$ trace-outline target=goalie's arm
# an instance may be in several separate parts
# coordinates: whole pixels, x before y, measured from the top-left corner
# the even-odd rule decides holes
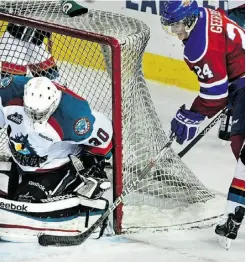
[[[90,135],[85,138],[78,143],[83,148],[78,156],[82,163],[83,163],[83,167],[79,168],[79,172],[81,179],[84,183],[79,184],[81,185],[76,190],[78,194],[85,196],[88,198],[97,198],[101,197],[104,192],[109,189],[111,183],[110,182],[104,169],[105,167],[105,159],[109,158],[111,157],[112,143],[112,137],[113,131],[111,122],[101,113],[93,111],[91,114],[93,117],[88,116],[87,121],[88,127],[91,124],[91,130],[89,131]],[[86,127],[86,124],[80,126],[84,131]],[[89,119],[94,119],[93,124],[89,122]],[[75,161],[72,161],[75,167]],[[86,187],[83,186],[85,182]]]
[[[77,112],[83,112],[83,116],[77,113],[75,118],[73,115],[74,120],[73,125],[73,129],[70,143],[77,144],[81,145],[84,151],[92,155],[95,155],[104,158],[110,158],[111,155],[113,130],[111,121],[103,114],[99,112],[94,111],[90,111],[87,101],[81,101],[77,103],[83,106],[83,107],[76,108]]]
[[[102,156],[100,157],[110,158],[111,156],[113,131],[111,121],[107,118],[101,113],[94,111],[92,111],[92,115],[95,117],[95,121],[93,125],[93,130],[90,136],[82,142],[82,143],[84,150],[93,155]]]
[[[0,80],[0,128],[2,128],[6,125],[5,117],[7,117],[6,113],[6,109],[8,106],[15,105],[22,105],[23,101],[24,86],[30,78],[31,77],[19,76],[9,76],[11,77],[6,77]]]

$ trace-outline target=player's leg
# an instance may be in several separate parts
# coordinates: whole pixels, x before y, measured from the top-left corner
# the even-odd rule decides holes
[[[230,86],[231,95],[230,97],[233,110],[232,122],[231,133],[231,145],[232,151],[237,160],[237,166],[235,174],[228,192],[227,204],[225,218],[220,224],[216,226],[215,232],[220,235],[231,239],[235,239],[237,235],[237,232],[244,216],[245,194],[245,149],[244,145],[245,129],[245,99],[244,78],[243,78],[236,81],[236,83]]]
[[[47,173],[26,173],[22,174],[22,180],[18,187],[13,200],[25,202],[41,203],[48,198],[53,196],[62,195],[62,191],[60,194],[54,194],[54,191],[57,186],[66,176],[68,170],[65,166],[64,169],[54,170],[56,171],[51,171]],[[75,178],[71,174],[67,179],[67,184]]]
[[[233,111],[232,118],[231,135],[230,139],[231,143],[231,148],[234,155],[236,159],[238,159],[242,147],[244,143],[245,137],[245,88],[243,87],[235,92],[235,94],[232,99],[232,103]],[[243,80],[244,82],[244,77]]]
[[[96,198],[101,197],[105,190],[105,181],[107,182],[106,184],[108,185],[110,181],[108,180],[106,172],[104,170],[104,162],[96,160],[94,156],[83,154],[84,165],[84,169],[78,173],[76,169],[74,164],[71,162],[59,168],[54,170],[47,173],[26,173],[22,174],[22,180],[18,187],[15,194],[14,199],[18,201],[26,201],[24,196],[28,196],[27,197],[28,202],[31,198],[31,202],[36,203],[48,202],[45,200],[59,196],[63,196],[67,194],[76,194],[84,185],[88,191],[87,182],[90,182],[91,186],[93,180],[93,189],[90,193],[90,195],[86,195],[80,194],[88,198]],[[80,161],[77,157],[78,161]],[[108,186],[106,190],[109,188]]]
[[[230,239],[236,239],[238,231],[244,217],[245,211],[245,146],[243,146],[237,165],[234,177],[230,186],[228,194],[226,210],[225,221],[221,221],[221,223],[216,226],[215,230],[216,234],[221,235],[219,236],[224,236]]]
[[[234,155],[236,159],[239,159],[240,151],[245,140],[245,135],[243,134],[236,134],[238,135],[231,136],[230,140],[231,142],[231,148]]]

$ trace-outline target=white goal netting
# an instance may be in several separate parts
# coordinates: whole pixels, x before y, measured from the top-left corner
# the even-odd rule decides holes
[[[135,180],[139,173],[160,150],[169,138],[164,132],[160,121],[157,115],[142,72],[142,57],[150,36],[149,28],[142,22],[136,19],[113,13],[97,10],[91,10],[86,14],[75,17],[69,17],[62,12],[58,1],[24,1],[0,1],[0,8],[0,38],[0,52],[2,77],[9,74],[41,75],[48,71],[49,76],[88,100],[92,108],[106,114],[113,122],[114,130],[121,134],[123,151],[116,157],[122,157],[119,163],[122,163],[122,182],[125,187],[130,180]],[[221,213],[217,209],[218,198],[208,190],[204,186],[171,148],[142,181],[137,189],[127,197],[123,209],[123,222],[121,223],[122,212],[118,210],[115,217],[118,230],[121,226],[125,230],[131,228],[154,228],[191,223],[195,221],[204,221]],[[111,39],[111,37],[117,39],[121,49],[120,58],[114,65],[120,62],[120,68],[111,66],[115,58],[114,46],[107,45],[105,39]],[[2,156],[8,156],[5,131],[1,132],[0,152]],[[120,102],[122,117],[113,116],[112,111]],[[114,184],[116,195],[121,193],[121,186],[118,179],[113,179],[117,182]],[[60,76],[52,74],[56,65]],[[120,86],[117,81],[117,74],[120,70]],[[121,97],[117,96],[117,89],[121,87]],[[114,172],[114,176],[121,178],[121,174]],[[9,16],[3,18],[3,14],[9,14]],[[52,28],[47,26],[51,23],[53,24]],[[117,127],[122,126],[122,131]],[[19,20],[18,16],[24,18]]]

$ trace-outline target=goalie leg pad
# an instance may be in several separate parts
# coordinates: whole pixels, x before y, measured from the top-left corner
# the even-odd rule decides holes
[[[16,169],[14,164],[11,163],[13,162],[0,162],[0,196],[5,196],[11,198],[14,194],[18,186],[19,180],[19,176]]]
[[[74,236],[86,231],[104,212],[108,205],[107,200],[103,199],[94,200],[82,199],[74,196],[68,199],[46,203],[29,203],[9,200],[4,198],[0,198],[0,239],[13,242],[38,242],[38,235],[42,234]],[[94,237],[98,237],[100,233],[100,230],[94,233]]]
[[[80,179],[76,177],[76,174],[71,170],[71,166],[68,165],[63,167],[56,170],[51,171],[48,173],[24,173],[22,176],[22,180],[17,189],[14,199],[18,201],[29,202],[34,202],[38,203],[43,202],[50,202],[49,199],[60,196],[64,200],[63,196],[72,193],[77,186],[80,181]]]

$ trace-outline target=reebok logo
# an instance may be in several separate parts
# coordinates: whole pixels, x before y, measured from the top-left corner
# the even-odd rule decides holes
[[[45,203],[57,201],[62,200],[68,199],[74,197],[74,195],[70,194],[66,194],[68,195],[58,196],[53,197],[49,197],[46,199],[41,199],[42,202]]]
[[[38,187],[40,190],[45,191],[45,187],[42,185],[36,182],[30,181],[29,180],[28,184],[34,186]]]
[[[8,203],[0,202],[0,208],[11,210],[15,211],[28,212],[27,210],[27,206],[23,204],[19,205],[17,205],[12,203]]]
[[[53,139],[43,135],[44,134],[39,133],[39,136],[44,139],[49,141],[53,142]]]

